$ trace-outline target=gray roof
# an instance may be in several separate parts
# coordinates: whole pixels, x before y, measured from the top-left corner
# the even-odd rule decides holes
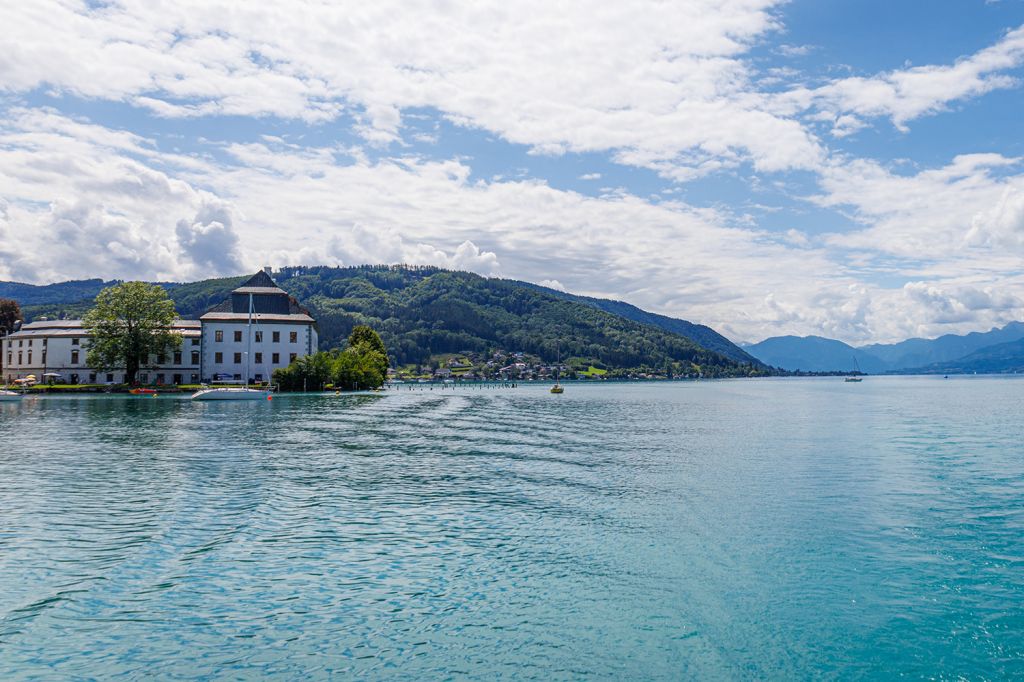
[[[275,293],[286,294],[286,292],[278,287],[271,277],[266,272],[261,270],[254,275],[233,292],[240,293]]]
[[[254,322],[298,323],[316,323],[309,311],[299,304],[297,300],[275,284],[271,277],[265,271],[259,271],[241,286],[232,291],[232,295],[237,294],[267,297],[274,297],[270,300],[281,302],[279,307],[275,304],[268,309],[264,307],[264,312],[257,312],[253,318]],[[248,320],[248,311],[237,309],[231,296],[209,309],[199,318],[202,322]],[[260,301],[254,307],[260,310]]]
[[[277,287],[244,286],[235,289],[232,293],[253,294],[271,294],[288,295],[285,291]]]
[[[88,335],[83,328],[82,320],[48,320],[28,323],[22,326],[21,330],[13,333],[4,338],[14,339],[25,338],[59,337],[82,337]],[[176,320],[172,325],[172,329],[180,333],[184,336],[192,336],[199,335],[201,330],[201,323],[197,320]]]
[[[309,315],[304,313],[284,314],[275,314],[259,313],[253,315],[253,324],[268,323],[307,323],[311,324],[316,321]],[[247,321],[249,317],[248,313],[221,312],[216,309],[203,315],[202,322],[219,321]]]

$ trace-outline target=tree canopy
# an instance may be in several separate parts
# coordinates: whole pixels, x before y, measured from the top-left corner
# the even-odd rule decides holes
[[[23,320],[22,312],[17,301],[10,299],[6,299],[0,298],[0,332],[8,334],[14,331],[17,322]]]
[[[313,355],[298,358],[286,368],[275,369],[274,380],[283,391],[321,390],[328,386],[349,390],[364,390],[377,388],[383,385],[387,377],[388,359],[385,346],[379,335],[370,327],[362,325],[353,329],[345,349],[314,353]]]
[[[102,290],[97,296],[95,306],[83,317],[83,327],[91,337],[88,348],[87,365],[98,370],[108,370],[124,366],[126,373],[126,383],[134,384],[140,367],[147,366],[150,356],[156,356],[170,352],[180,346],[181,337],[171,328],[177,316],[173,304],[162,287],[142,282],[125,282]]]

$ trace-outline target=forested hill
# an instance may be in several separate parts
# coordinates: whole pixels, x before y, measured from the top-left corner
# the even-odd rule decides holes
[[[717,352],[742,363],[763,364],[759,360],[708,326],[649,312],[622,301],[581,296],[555,290],[530,283],[518,282],[517,283],[556,295],[571,301],[581,302],[613,314],[638,322],[656,326],[666,331],[681,335],[709,350]]]
[[[369,324],[380,332],[396,365],[427,363],[435,356],[451,353],[525,352],[552,363],[560,352],[562,360],[589,363],[613,369],[648,369],[658,372],[691,373],[695,364],[705,376],[736,376],[763,373],[769,370],[757,360],[731,357],[707,348],[684,335],[604,310],[592,299],[588,301],[524,283],[426,267],[362,266],[345,268],[319,267],[288,267],[275,274],[276,282],[312,311],[318,321],[322,348],[337,347],[356,324]],[[166,286],[182,317],[196,318],[246,278],[238,277]],[[69,306],[39,305],[26,308],[27,315],[56,314]]]

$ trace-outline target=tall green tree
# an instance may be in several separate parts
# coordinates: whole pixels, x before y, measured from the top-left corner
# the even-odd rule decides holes
[[[356,325],[349,336],[347,350],[356,351],[364,363],[369,363],[382,377],[381,384],[385,378],[389,364],[389,360],[386,347],[380,335],[372,328],[366,325]]]
[[[23,316],[19,305],[16,300],[0,298],[0,333],[8,334],[14,331],[16,323],[23,320]]]
[[[105,289],[97,295],[95,306],[83,317],[83,328],[91,335],[87,356],[87,365],[98,370],[109,370],[123,366],[126,371],[126,382],[134,385],[140,368],[146,365],[150,356],[168,353],[181,346],[181,337],[171,329],[176,317],[174,305],[162,287],[141,282],[126,282]]]
[[[384,384],[389,362],[383,342],[374,330],[366,326],[357,326],[350,335],[347,347],[342,351],[317,352],[309,356],[298,358],[286,368],[280,368],[274,371],[274,380],[283,391],[320,390],[328,383],[346,390],[363,390],[377,388]]]

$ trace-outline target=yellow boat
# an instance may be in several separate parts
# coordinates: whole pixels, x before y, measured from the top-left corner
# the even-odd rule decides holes
[[[560,385],[559,380],[560,354],[560,344],[556,344],[556,354],[555,377],[555,384],[550,388],[550,393],[555,394],[560,394],[564,393],[564,388]]]

